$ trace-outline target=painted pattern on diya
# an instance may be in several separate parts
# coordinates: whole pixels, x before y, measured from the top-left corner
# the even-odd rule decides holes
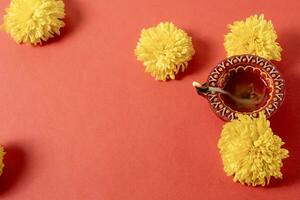
[[[240,105],[236,102],[235,102],[227,96],[219,93],[209,93],[205,94],[214,112],[221,118],[226,121],[236,118],[238,113],[248,114],[256,117],[260,111],[264,111],[267,117],[270,118],[277,110],[281,105],[284,99],[285,91],[284,81],[275,66],[269,61],[263,58],[253,55],[240,55],[227,58],[221,62],[213,69],[208,78],[207,82],[208,86],[215,87],[219,87],[233,94],[242,98],[247,98],[252,91],[255,96],[256,94],[257,102],[247,105]]]

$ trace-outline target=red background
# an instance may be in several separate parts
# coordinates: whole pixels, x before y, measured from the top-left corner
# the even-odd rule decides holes
[[[224,1],[211,0],[207,1],[193,0],[178,1],[144,0],[119,1],[67,0],[66,5],[67,12],[66,27],[60,37],[41,47],[33,47],[26,45],[18,45],[5,33],[0,33],[0,139],[7,151],[5,172],[0,179],[0,198],[12,200],[70,199],[75,200],[179,200],[218,199],[281,199],[300,200],[300,148],[299,127],[300,43],[300,4],[298,0],[282,1],[244,1],[240,0]],[[217,143],[223,122],[211,112],[207,102],[196,94],[191,85],[193,80],[204,81],[213,66],[226,57],[223,45],[223,35],[227,33],[227,24],[257,13],[264,13],[267,19],[272,19],[279,36],[279,41],[283,48],[282,61],[276,64],[282,72],[287,84],[287,96],[284,105],[271,121],[273,129],[286,143],[285,147],[290,150],[290,158],[284,160],[284,180],[272,180],[270,186],[265,188],[253,188],[234,183],[231,178],[225,175],[217,147]],[[153,26],[162,21],[171,21],[188,32],[192,36],[196,53],[187,71],[179,76],[177,81],[157,82],[150,75],[145,73],[142,64],[135,59],[133,52],[142,27]],[[10,2],[4,0],[0,2],[1,15]]]

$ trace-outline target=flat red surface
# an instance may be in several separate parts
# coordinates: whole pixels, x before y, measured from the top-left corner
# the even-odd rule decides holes
[[[244,1],[190,0],[180,1],[142,0],[120,1],[66,0],[67,26],[63,31],[62,36],[41,47],[33,47],[26,45],[18,45],[5,33],[0,33],[0,140],[7,150],[5,174],[0,178],[0,200],[147,200],[251,199],[296,200],[300,199],[300,123],[299,119],[300,101],[299,89],[300,81],[300,4],[298,0],[282,1]],[[223,35],[227,33],[226,25],[236,20],[243,19],[255,13],[264,13],[267,19],[272,19],[279,36],[279,41],[283,48],[282,61],[276,64],[282,72],[287,84],[287,96],[284,105],[271,121],[273,129],[286,143],[285,147],[290,150],[290,158],[284,160],[284,180],[272,180],[268,188],[253,188],[234,183],[231,178],[225,175],[217,147],[217,143],[223,122],[212,113],[206,101],[196,94],[191,85],[192,80],[204,81],[213,66],[226,56],[223,46]],[[178,80],[166,82],[157,82],[150,75],[145,73],[142,64],[135,59],[133,52],[142,27],[153,26],[162,21],[171,21],[188,32],[193,38],[193,43],[197,52],[187,71],[179,76]],[[2,15],[10,1],[3,0],[0,5]]]

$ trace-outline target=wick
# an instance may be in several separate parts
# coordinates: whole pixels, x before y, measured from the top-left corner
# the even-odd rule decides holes
[[[256,98],[249,98],[251,99],[245,98],[241,98],[234,95],[227,91],[222,89],[222,88],[217,87],[213,87],[205,85],[203,85],[198,82],[194,81],[192,84],[194,88],[195,87],[197,89],[201,88],[202,89],[206,89],[203,91],[210,92],[213,94],[216,93],[220,93],[226,95],[236,102],[240,104],[245,104],[249,105],[253,104],[255,105],[261,102],[263,99],[265,95],[266,94],[260,95],[255,95],[251,94],[251,96],[256,96]],[[253,90],[252,92],[254,92]],[[253,88],[253,85],[252,86]]]
[[[199,82],[193,81],[192,86],[193,84],[193,87],[197,88],[198,87],[202,87],[202,86]]]
[[[201,84],[198,82],[194,81],[192,84],[194,88],[195,86],[196,90],[198,88],[208,88],[208,92],[209,91],[213,93],[220,93],[228,95],[232,95],[232,94],[218,87],[205,86]]]

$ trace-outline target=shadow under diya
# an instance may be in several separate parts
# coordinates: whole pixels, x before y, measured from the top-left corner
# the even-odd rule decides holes
[[[237,56],[230,57],[222,61],[213,69],[208,77],[207,82],[199,86],[195,86],[198,93],[207,99],[213,111],[222,119],[226,121],[229,121],[237,117],[238,114],[246,114],[254,116],[252,117],[257,117],[259,112],[263,111],[268,119],[276,112],[283,102],[285,94],[285,84],[279,72],[271,62],[258,56],[252,55],[239,55]]]

